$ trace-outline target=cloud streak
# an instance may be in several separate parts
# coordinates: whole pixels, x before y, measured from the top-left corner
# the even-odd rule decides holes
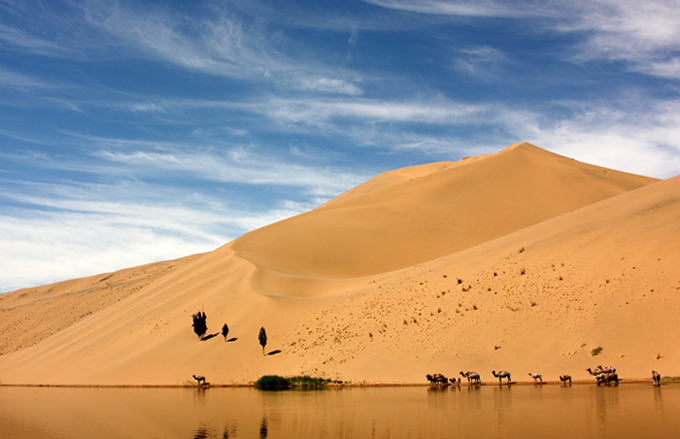
[[[14,207],[5,207],[0,215],[0,234],[3,246],[0,262],[4,268],[0,274],[0,289],[4,292],[12,289],[101,273],[131,266],[213,250],[245,232],[313,208],[311,204],[286,201],[260,211],[243,209],[212,197],[140,182],[124,182],[115,185],[18,184],[11,190],[4,190],[0,196],[0,201],[19,204]]]
[[[567,3],[556,0],[550,0],[538,3],[531,1],[503,1],[429,0],[414,2],[399,0],[364,0],[369,3],[385,8],[427,15],[457,17],[499,17],[518,20],[528,18],[534,19],[533,25],[543,32],[560,32],[583,35],[581,43],[576,45],[577,52],[572,59],[576,62],[599,60],[622,61],[630,63],[630,69],[650,75],[673,79],[680,79],[678,66],[680,54],[677,43],[680,39],[680,10],[674,0],[653,0],[642,2],[631,0],[579,0]]]

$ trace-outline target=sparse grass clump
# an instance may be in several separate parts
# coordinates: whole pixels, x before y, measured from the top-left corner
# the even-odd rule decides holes
[[[327,379],[312,377],[306,375],[302,376],[295,376],[289,378],[291,385],[291,387],[295,388],[306,389],[321,389],[331,382],[331,380]]]
[[[680,377],[676,376],[662,376],[661,381],[661,383],[666,384],[676,383],[680,383]]]
[[[596,356],[600,354],[601,353],[603,349],[602,347],[598,346],[598,347],[591,350],[591,356]]]

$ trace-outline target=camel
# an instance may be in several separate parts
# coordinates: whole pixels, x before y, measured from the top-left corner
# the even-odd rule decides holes
[[[615,387],[619,385],[619,379],[618,374],[614,373],[602,373],[600,374],[595,376],[597,383],[598,387],[602,384],[604,384],[608,386],[614,383]]]
[[[610,366],[604,367],[603,368],[600,364],[594,371],[589,368],[585,369],[592,375],[595,376],[599,375],[603,373],[616,373],[616,369]]]
[[[534,379],[535,383],[539,381],[542,382],[543,382],[542,377],[542,375],[537,373],[536,374],[532,373],[527,374],[532,377]]]
[[[653,378],[653,382],[654,386],[660,386],[661,375],[656,371],[654,369],[652,372]]]
[[[449,380],[444,375],[440,374],[430,375],[429,374],[425,376],[429,382],[431,387],[440,387],[442,388],[448,386],[448,382]]]
[[[471,371],[465,372],[464,374],[461,370],[460,374],[468,380],[468,383],[477,384],[481,384],[481,378],[479,374],[475,372]]]
[[[510,383],[511,383],[511,374],[507,371],[501,371],[497,373],[494,371],[492,371],[493,376],[499,379],[499,383],[501,383],[503,378],[507,378],[507,382]]]
[[[562,381],[566,387],[567,382],[568,382],[570,386],[572,383],[572,379],[570,375],[563,375],[565,376],[560,375],[560,381]]]
[[[602,373],[602,370],[598,368],[594,369],[596,370],[594,371],[589,368],[587,368],[586,371],[588,371],[592,376],[596,376]]]
[[[199,386],[206,386],[210,384],[205,381],[205,377],[204,376],[200,376],[192,375],[192,377],[196,380],[197,380]]]

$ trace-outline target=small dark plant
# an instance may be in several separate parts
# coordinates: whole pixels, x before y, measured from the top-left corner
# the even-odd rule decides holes
[[[591,350],[591,356],[596,356],[600,354],[602,352],[603,348],[602,347],[598,347]]]
[[[227,339],[227,338],[229,331],[228,325],[225,323],[222,328],[221,334],[222,334],[225,340],[226,343]]]

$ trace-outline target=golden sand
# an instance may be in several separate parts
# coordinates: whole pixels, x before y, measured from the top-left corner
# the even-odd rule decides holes
[[[680,375],[680,350],[675,342],[680,308],[680,177],[661,181],[586,164],[522,143],[490,155],[407,168],[383,174],[311,211],[249,233],[210,253],[0,295],[0,379],[1,383],[52,384],[190,384],[192,374],[204,375],[213,384],[247,383],[264,374],[312,374],[345,381],[373,383],[420,383],[426,373],[456,374],[462,370],[476,370],[489,382],[492,370],[509,370],[518,381],[535,372],[552,381],[564,373],[581,380],[590,378],[585,369],[599,364],[616,366],[622,378],[649,377],[653,368],[665,375]],[[220,336],[201,343],[191,329],[191,315],[202,309],[207,315],[209,332],[218,332],[225,322],[238,340],[228,343]],[[268,335],[266,351],[282,350],[278,355],[264,357],[256,336],[263,325]]]

